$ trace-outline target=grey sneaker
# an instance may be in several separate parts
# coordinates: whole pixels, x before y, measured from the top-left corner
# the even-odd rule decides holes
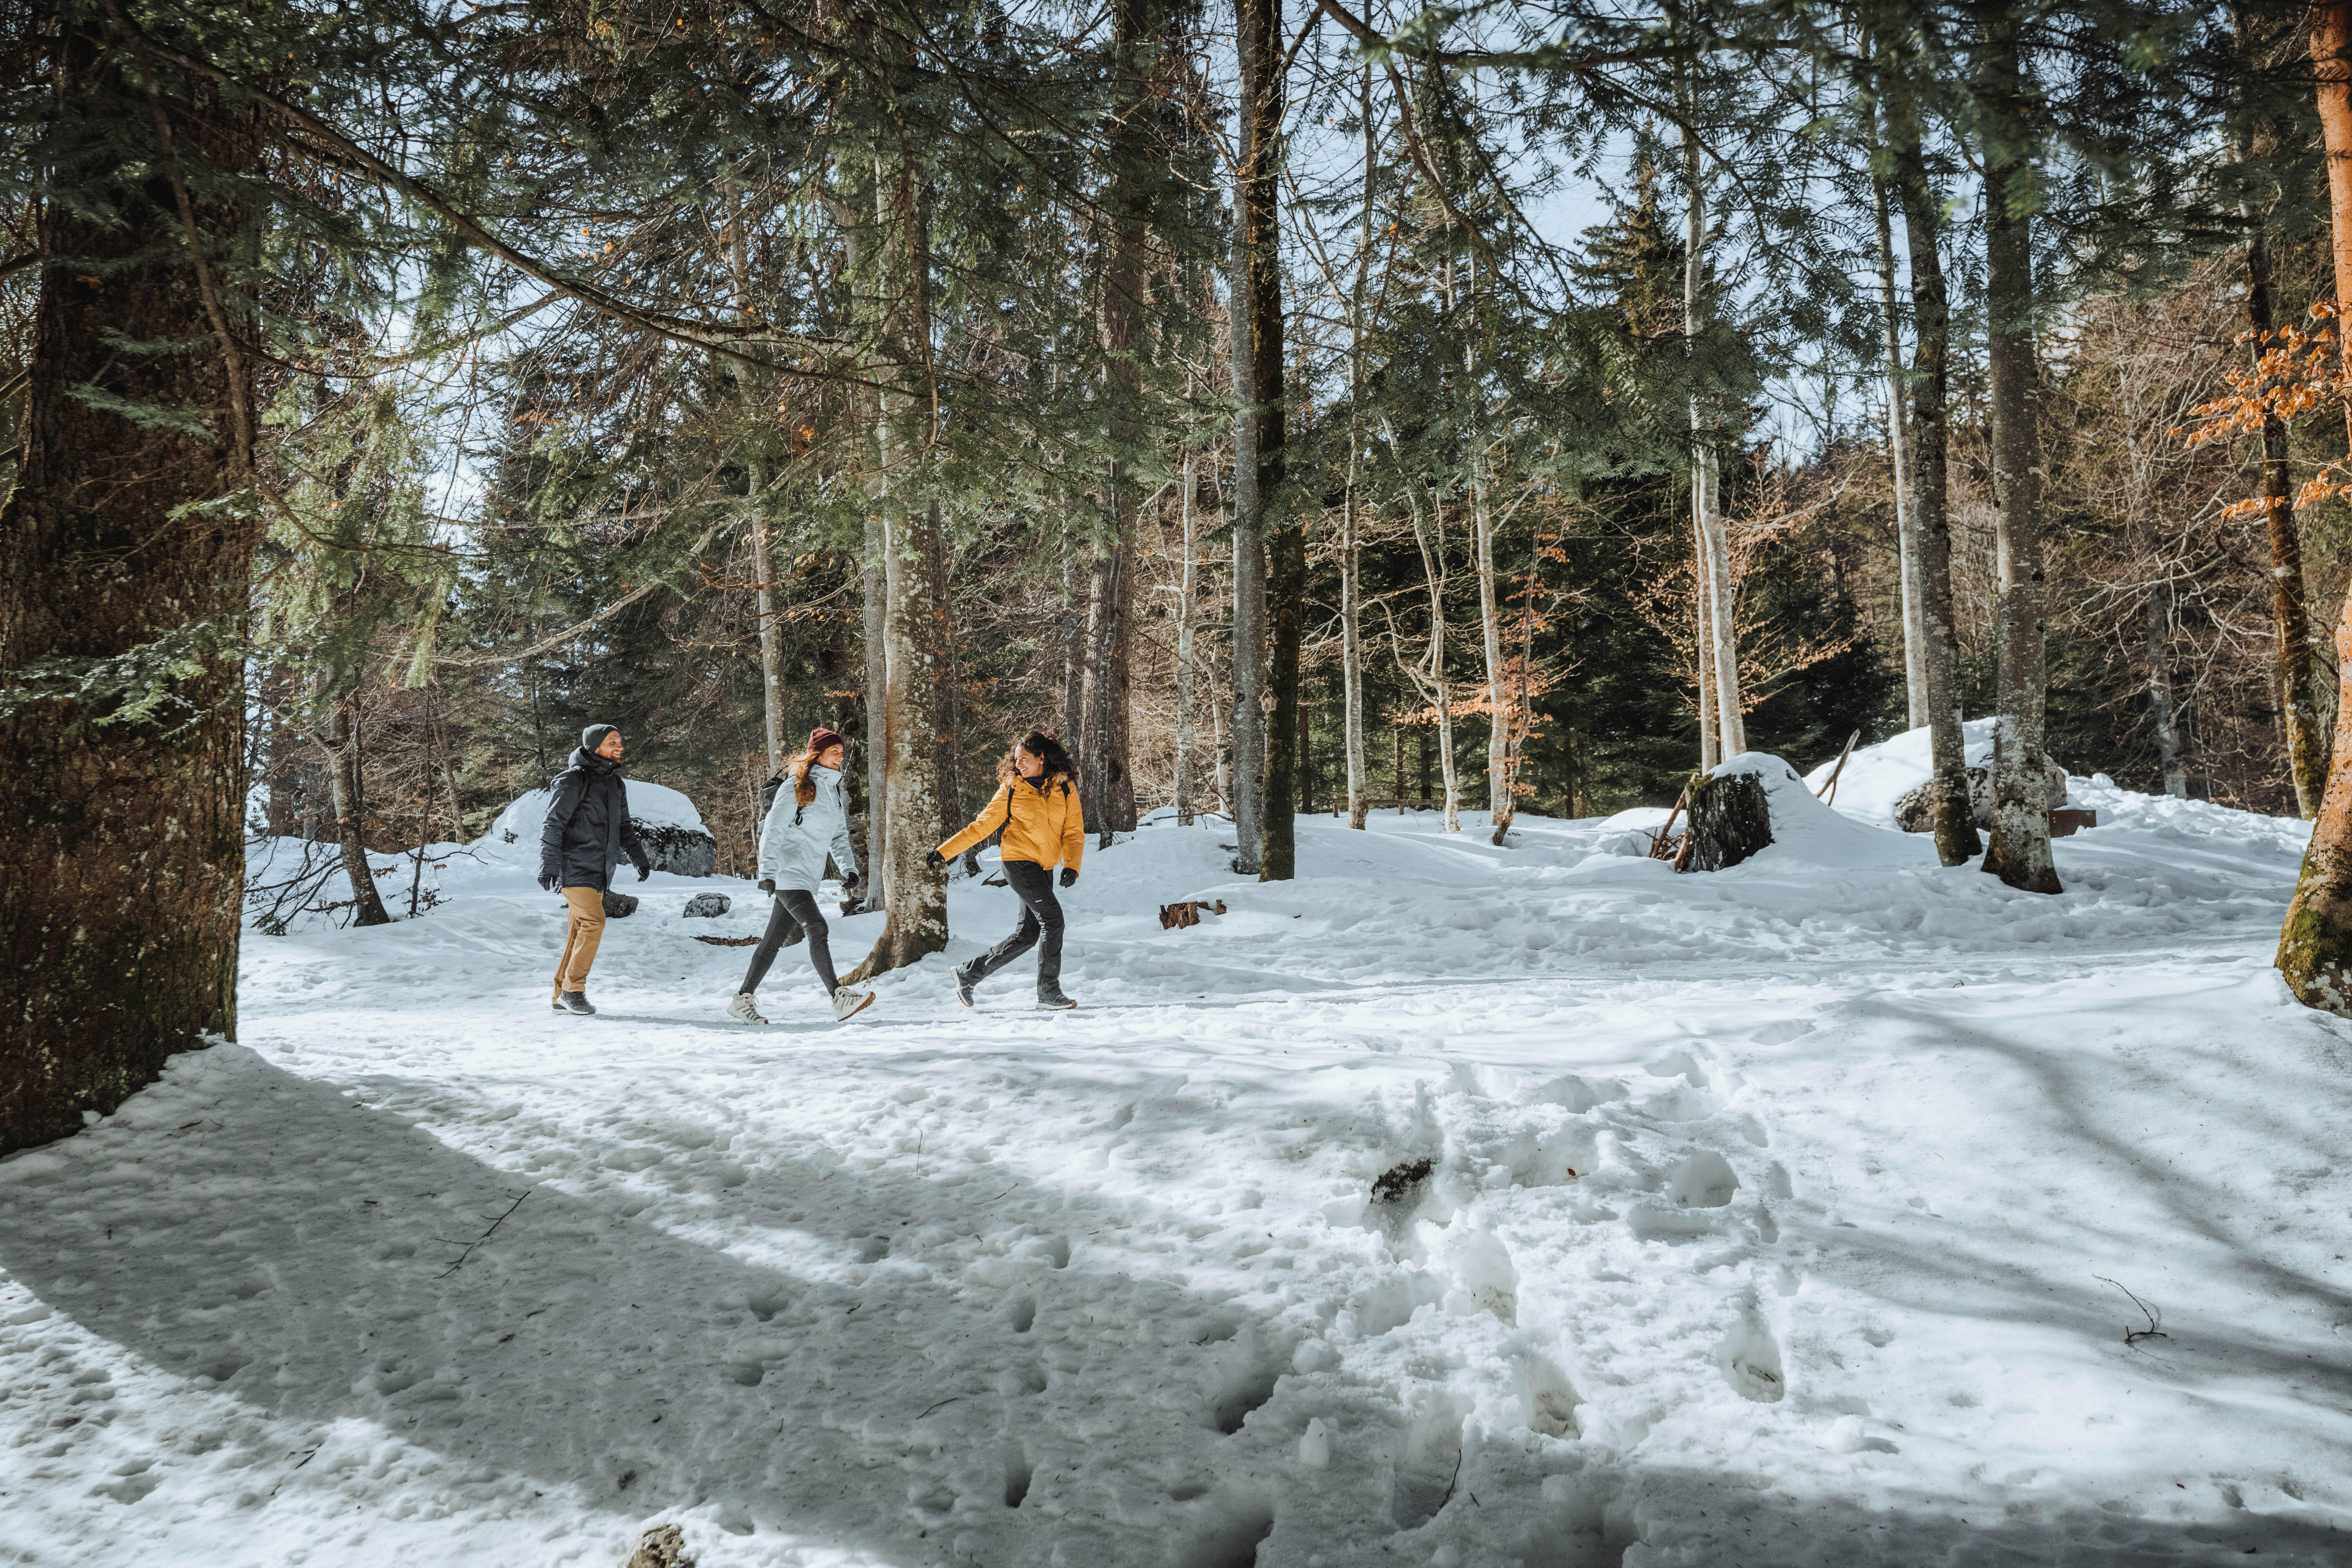
[[[593,1016],[597,1010],[588,1000],[582,990],[562,994],[558,1004],[563,1011],[578,1016]]]
[[[1064,1010],[1074,1009],[1077,1005],[1075,1000],[1068,997],[1057,989],[1050,993],[1040,993],[1036,1004],[1038,1010]]]
[[[972,1008],[974,1005],[974,988],[978,979],[963,966],[959,966],[952,972],[957,999],[965,1008]]]
[[[845,1022],[867,1006],[876,999],[872,992],[856,992],[844,987],[835,991],[833,1002],[835,1022]]]
[[[757,1012],[751,993],[739,993],[731,998],[726,1009],[726,1016],[731,1019],[747,1024],[765,1025],[768,1021]]]

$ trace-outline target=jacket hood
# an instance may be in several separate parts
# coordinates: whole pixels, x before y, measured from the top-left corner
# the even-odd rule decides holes
[[[619,771],[620,763],[584,748],[575,748],[570,759],[571,765],[602,773],[614,773]]]

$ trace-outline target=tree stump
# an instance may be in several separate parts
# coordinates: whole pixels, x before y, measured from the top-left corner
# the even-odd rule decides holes
[[[1714,871],[1741,863],[1772,842],[1769,806],[1761,779],[1751,773],[1727,775],[1696,774],[1689,784],[1687,814],[1690,824],[1683,854],[1677,858],[1676,870]]]

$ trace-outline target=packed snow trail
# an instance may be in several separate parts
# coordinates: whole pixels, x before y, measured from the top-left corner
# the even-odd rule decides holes
[[[946,970],[1011,927],[1010,892],[958,882],[950,952],[882,982],[876,1008],[836,1029],[793,948],[761,992],[765,1030],[721,1017],[745,953],[692,939],[757,931],[761,901],[743,885],[656,877],[639,914],[609,926],[583,1020],[551,1015],[544,998],[562,915],[520,862],[453,866],[429,916],[387,928],[247,938],[241,1043],[174,1058],[166,1079],[77,1138],[0,1163],[0,1561],[46,1564],[619,1563],[646,1526],[676,1521],[700,1564],[1490,1565],[2278,1562],[2352,1564],[2351,1030],[2294,1005],[2267,967],[2303,826],[2074,782],[2104,825],[2056,846],[2066,894],[2038,899],[1824,810],[1745,867],[1685,878],[1638,855],[1641,822],[1520,823],[1510,849],[1389,815],[1367,835],[1302,818],[1300,880],[1263,886],[1226,873],[1219,824],[1159,824],[1090,857],[1068,904],[1070,1015],[1031,1012],[1023,964],[956,1007]],[[1163,932],[1158,904],[1222,897],[1231,912]],[[719,921],[680,919],[685,898],[717,887],[737,900]],[[835,952],[862,952],[878,921],[837,921]]]

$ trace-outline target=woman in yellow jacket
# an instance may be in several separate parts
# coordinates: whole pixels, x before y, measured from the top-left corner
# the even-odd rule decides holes
[[[1023,903],[1021,920],[1013,933],[987,952],[953,972],[959,1001],[971,1008],[977,984],[1038,943],[1037,1007],[1048,1011],[1076,1006],[1058,986],[1065,917],[1053,888],[1052,868],[1060,864],[1060,887],[1068,889],[1077,879],[1086,829],[1071,758],[1054,736],[1034,730],[1013,749],[999,769],[1000,787],[968,827],[928,854],[927,862],[936,867],[974,847],[991,834],[1002,829],[1001,852],[1006,881]]]

